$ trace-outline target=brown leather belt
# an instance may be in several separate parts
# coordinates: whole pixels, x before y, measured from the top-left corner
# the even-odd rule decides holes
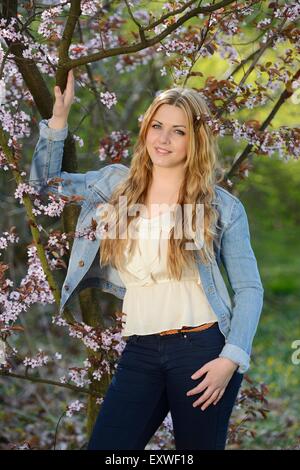
[[[180,329],[165,330],[165,331],[159,333],[159,335],[165,335],[174,334],[182,332],[199,331],[207,329],[211,327],[217,323],[218,322],[211,322],[195,327],[188,327],[184,326]]]

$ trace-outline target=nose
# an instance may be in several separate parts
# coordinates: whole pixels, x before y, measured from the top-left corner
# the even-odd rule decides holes
[[[159,142],[160,144],[164,145],[168,145],[170,142],[169,134],[168,131],[163,131],[160,133]]]

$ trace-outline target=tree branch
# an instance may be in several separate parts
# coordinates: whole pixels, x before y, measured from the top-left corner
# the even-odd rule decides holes
[[[100,397],[96,394],[91,392],[87,389],[79,387],[74,386],[70,384],[65,384],[60,382],[49,380],[31,377],[27,375],[22,375],[11,373],[7,371],[4,371],[0,370],[0,376],[6,376],[14,378],[16,378],[29,381],[36,383],[41,383],[47,385],[52,385],[70,389],[74,391],[79,392],[97,397]]]
[[[238,85],[239,87],[243,86],[247,79],[254,69],[257,64],[259,60],[266,51],[273,43],[274,40],[278,35],[282,29],[287,19],[285,17],[274,34],[270,36],[264,45],[259,49],[253,53],[253,60],[248,69],[240,81]],[[237,92],[233,92],[231,96],[227,100],[218,111],[215,116],[218,120],[224,112],[227,108],[227,107],[233,100],[237,96]]]
[[[262,131],[266,129],[280,108],[283,104],[294,92],[286,88],[285,88],[274,107],[260,127],[258,131]],[[248,144],[240,156],[235,162],[232,166],[229,172],[225,175],[224,179],[226,180],[231,178],[237,171],[242,162],[247,158],[253,147],[253,144]],[[290,82],[297,80],[300,76],[300,68],[294,75]]]
[[[82,65],[100,60],[104,58],[113,57],[119,55],[134,53],[157,44],[189,19],[200,14],[206,14],[217,10],[233,3],[236,0],[223,0],[215,5],[213,5],[195,8],[180,18],[174,23],[170,25],[161,33],[150,39],[145,39],[145,42],[140,42],[131,46],[118,47],[107,50],[105,50],[76,59],[66,61],[64,65],[67,69],[73,68]],[[164,20],[164,15],[161,19],[151,25],[151,27],[159,24]],[[143,28],[143,31],[150,29],[150,25],[149,27]],[[176,12],[172,12],[172,17]],[[184,10],[187,6],[185,4]]]

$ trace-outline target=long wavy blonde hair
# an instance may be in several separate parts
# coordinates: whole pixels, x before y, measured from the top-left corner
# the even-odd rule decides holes
[[[115,226],[117,233],[123,233],[121,227],[127,227],[137,219],[139,215],[129,215],[129,208],[136,203],[145,204],[148,189],[152,179],[152,163],[146,147],[146,137],[150,123],[157,109],[163,104],[175,105],[184,111],[188,124],[188,136],[187,157],[184,163],[185,173],[179,192],[177,206],[183,210],[183,204],[192,204],[192,230],[195,230],[196,212],[195,214],[196,203],[203,204],[204,213],[203,226],[203,241],[202,248],[198,250],[202,264],[210,263],[215,258],[213,243],[217,234],[218,211],[211,204],[215,196],[214,186],[219,182],[217,174],[220,173],[220,181],[222,177],[222,171],[218,159],[219,150],[216,139],[207,121],[212,118],[207,104],[198,92],[191,88],[175,87],[163,91],[155,97],[143,116],[137,141],[133,148],[133,154],[128,175],[114,190],[108,203],[115,207]],[[175,212],[175,224],[171,229],[168,241],[167,258],[167,264],[168,274],[170,278],[180,279],[183,267],[194,260],[194,250],[186,249],[184,244],[193,240],[182,226],[183,235],[180,239],[173,236],[178,223],[183,224],[185,220],[183,217],[177,217]],[[100,246],[100,266],[111,264],[114,268],[122,270],[126,261],[123,253],[128,249],[128,254],[133,253],[137,239],[124,237],[107,238],[103,236]],[[119,216],[119,208],[123,207],[119,199],[120,196],[125,196],[128,209],[125,219],[121,224],[122,217]]]

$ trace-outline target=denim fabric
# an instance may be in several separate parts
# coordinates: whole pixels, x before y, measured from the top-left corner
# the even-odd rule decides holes
[[[161,336],[157,334],[140,336],[136,335],[130,337],[119,360],[118,365],[101,406],[87,450],[143,450],[170,410],[172,417],[176,450],[224,450],[227,436],[229,420],[243,377],[238,371],[234,373],[226,388],[223,396],[216,405],[211,404],[203,412],[199,406],[194,408],[192,405],[202,394],[186,396],[186,392],[201,382],[204,378],[193,380],[190,376],[205,364],[218,357],[224,345],[224,338],[217,324],[205,330]]]

